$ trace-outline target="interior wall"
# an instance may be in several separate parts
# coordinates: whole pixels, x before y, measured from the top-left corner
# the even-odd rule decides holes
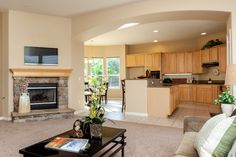
[[[124,79],[125,77],[125,53],[126,49],[125,45],[113,45],[109,46],[85,46],[84,53],[84,57],[92,58],[93,57],[99,57],[103,58],[110,57],[120,57],[120,79]],[[119,99],[123,96],[122,95],[121,87],[118,89],[109,89],[108,92],[108,98],[111,99]]]
[[[8,117],[13,110],[13,81],[11,73],[9,70],[11,68],[65,68],[71,68],[71,20],[68,18],[59,17],[36,14],[10,10],[8,13],[8,33],[9,31],[8,38],[7,51],[8,55],[7,57],[9,61],[8,66],[5,70],[7,70],[9,76],[8,79],[8,83],[9,87],[8,96],[6,95],[8,105],[8,109],[7,113]],[[54,66],[36,66],[24,65],[24,46],[52,47],[58,48],[58,65]],[[69,95],[69,100],[70,98],[74,95]]]
[[[2,24],[2,19],[3,21],[2,17],[2,13],[0,13],[0,101],[1,99],[0,104],[0,116],[2,116],[2,104],[3,106],[2,101],[2,87],[3,89],[2,84],[3,86],[2,81],[3,74],[2,67],[3,69],[2,60],[3,56],[2,47],[2,41],[3,43],[2,38],[2,29],[3,31]]]

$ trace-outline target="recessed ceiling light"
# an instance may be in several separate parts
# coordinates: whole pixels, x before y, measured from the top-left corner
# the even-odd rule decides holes
[[[157,40],[152,41],[155,42],[155,43],[159,41]]]
[[[207,34],[206,32],[202,32],[201,35],[203,36]]]
[[[138,25],[140,24],[138,23],[128,23],[124,24],[117,29],[119,30],[131,27]]]
[[[154,34],[155,33],[159,32],[159,30],[153,30]]]

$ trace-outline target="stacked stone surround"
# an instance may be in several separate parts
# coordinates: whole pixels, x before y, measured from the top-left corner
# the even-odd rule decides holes
[[[14,112],[18,112],[20,94],[24,92],[28,92],[27,90],[29,82],[30,83],[57,83],[58,85],[57,91],[58,97],[58,107],[61,108],[68,108],[68,78],[66,77],[13,77],[13,94],[14,108]]]

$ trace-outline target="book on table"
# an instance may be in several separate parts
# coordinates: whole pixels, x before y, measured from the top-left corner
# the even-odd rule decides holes
[[[52,149],[65,151],[77,153],[81,150],[85,150],[88,144],[88,139],[84,139],[68,138],[61,137],[57,137],[54,139],[46,145],[45,144],[45,148],[47,148]]]

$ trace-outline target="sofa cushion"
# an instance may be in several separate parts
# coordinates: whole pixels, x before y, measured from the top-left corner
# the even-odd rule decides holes
[[[235,140],[233,145],[227,157],[236,157],[236,140]]]
[[[235,135],[236,129],[236,118],[234,117],[230,117],[222,120],[212,129],[208,137],[204,143],[199,147],[197,148],[199,156],[202,157],[213,157],[211,156],[218,157],[223,157],[227,156],[236,138],[236,133]]]
[[[201,149],[206,142],[206,141],[210,135],[211,133],[211,132],[218,123],[224,119],[227,118],[226,114],[220,114],[218,115],[213,117],[208,120],[207,121],[203,126],[199,132],[198,133],[194,143],[194,146],[197,150],[199,153],[201,150]]]
[[[178,157],[182,156],[183,157],[183,156],[190,157],[198,157],[197,151],[195,150],[194,145],[194,141],[196,137],[197,133],[198,132],[187,132],[185,133],[180,145],[179,146],[176,152],[175,153],[175,157],[180,156]]]

